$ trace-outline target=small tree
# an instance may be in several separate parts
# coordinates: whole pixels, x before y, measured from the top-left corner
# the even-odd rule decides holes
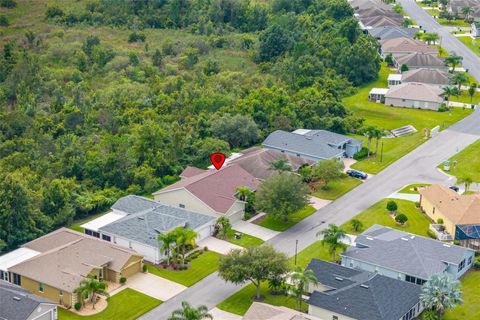
[[[157,67],[161,67],[163,64],[163,56],[160,50],[157,48],[152,56],[152,64]]]
[[[271,216],[276,219],[283,219],[284,221],[288,221],[288,215],[301,209],[308,204],[308,187],[299,176],[288,172],[284,172],[266,179],[259,187],[255,196],[255,208],[259,211],[267,212]]]
[[[363,228],[363,224],[360,220],[356,219],[352,219],[350,222],[351,226],[353,231],[358,232]]]
[[[472,177],[467,175],[463,175],[465,176],[462,176],[457,179],[457,183],[462,184],[462,182],[465,186],[465,192],[468,192],[473,181]]]
[[[160,243],[161,241],[160,249],[162,252],[166,252],[167,256],[167,265],[171,264],[170,263],[170,253],[175,250],[176,239],[177,235],[174,231],[170,231],[170,232],[163,234],[158,234],[157,239]]]
[[[401,73],[407,72],[409,69],[408,65],[404,64],[402,64],[400,69]]]
[[[433,33],[433,32],[431,33],[424,33],[423,36],[423,40],[425,40],[429,46],[432,42],[435,46],[437,40],[439,40],[439,36],[438,33]]]
[[[82,304],[84,304],[84,297],[89,296],[92,303],[93,310],[95,309],[96,299],[98,294],[108,296],[108,293],[106,292],[107,284],[102,280],[97,280],[93,274],[89,273],[87,276],[87,279],[80,280],[80,286],[74,290],[74,293],[79,293],[81,297]]]
[[[317,285],[318,281],[313,271],[311,270],[303,270],[301,266],[297,266],[294,272],[290,274],[289,278],[291,285],[291,293],[296,300],[296,306],[297,310],[302,311],[302,306],[303,296],[308,290],[310,285]]]
[[[472,12],[473,14],[473,9],[470,7],[463,7],[462,10],[462,12],[464,16],[464,20],[465,22],[469,22],[471,21],[471,17],[470,19]]]
[[[226,239],[228,237],[228,233],[232,230],[232,226],[230,221],[227,217],[223,216],[222,216],[218,218],[215,225],[215,229],[217,232],[217,236],[222,239]]]
[[[448,55],[444,60],[445,64],[451,67],[452,67],[452,72],[456,72],[455,71],[456,66],[462,62],[463,58],[462,56],[454,55]]]
[[[392,54],[388,54],[385,58],[385,62],[386,62],[388,66],[392,66],[394,63]]]
[[[456,280],[452,280],[447,274],[438,274],[432,276],[430,280],[425,283],[422,287],[422,291],[420,297],[421,302],[424,304],[425,308],[435,311],[439,320],[442,318],[446,310],[453,309],[455,305],[463,303],[462,297],[462,293],[459,288],[460,282]]]
[[[184,268],[185,264],[185,259],[187,247],[190,246],[195,247],[196,243],[195,240],[198,236],[198,233],[191,229],[189,228],[179,227],[173,230],[176,238],[176,245],[181,257],[181,267]]]
[[[395,221],[398,223],[402,225],[403,225],[408,221],[408,217],[404,214],[401,213],[397,215],[396,214]]]
[[[348,246],[342,242],[342,239],[346,239],[346,232],[342,229],[334,224],[330,224],[327,229],[322,230],[317,232],[316,236],[322,236],[323,238],[321,241],[322,245],[329,246],[329,252],[332,257],[332,261],[336,260],[336,255],[338,250],[345,250]]]
[[[478,83],[472,83],[469,88],[468,91],[468,93],[470,97],[470,103],[471,101],[472,103],[473,97],[475,94],[477,90],[478,85],[476,84]]]
[[[437,220],[437,224],[443,224],[444,222],[445,221],[441,218],[438,218]]]
[[[398,209],[397,203],[393,200],[390,200],[387,204],[386,209],[387,207],[387,210],[391,213],[389,214],[393,214],[395,215]]]
[[[287,256],[283,253],[277,252],[271,245],[265,245],[258,247],[250,247],[243,250],[238,249],[232,250],[226,255],[219,258],[219,276],[226,281],[236,284],[242,284],[249,281],[256,287],[256,299],[261,299],[260,288],[262,281],[266,281],[280,277],[284,275],[288,272],[289,266]]]
[[[468,78],[466,74],[462,72],[458,72],[460,73],[455,73],[455,74],[452,79],[453,84],[457,85],[459,91],[461,90],[461,86],[464,85],[468,84]]]
[[[329,160],[323,160],[316,163],[313,167],[312,172],[312,176],[314,180],[322,180],[324,183],[323,188],[326,189],[328,188],[328,184],[330,181],[338,179],[344,176],[343,170],[344,166],[343,162],[337,159],[333,159]]]
[[[272,170],[279,172],[292,171],[292,168],[287,159],[282,157],[283,158],[279,158],[272,161],[269,166],[269,169]]]
[[[213,319],[212,315],[208,313],[208,308],[203,305],[196,307],[191,306],[188,302],[184,301],[182,303],[182,308],[174,311],[172,313],[168,320],[194,320]]]

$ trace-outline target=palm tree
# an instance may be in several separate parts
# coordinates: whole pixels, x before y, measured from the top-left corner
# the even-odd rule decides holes
[[[472,180],[471,176],[463,176],[458,178],[457,183],[463,183],[465,186],[465,192],[468,192],[470,187],[473,182],[473,178]]]
[[[195,247],[196,243],[195,240],[198,236],[198,233],[193,230],[189,228],[177,227],[179,228],[174,229],[174,231],[176,238],[176,244],[181,256],[181,267],[183,268],[185,264],[185,256],[187,247],[190,246]]]
[[[451,80],[453,84],[458,85],[458,89],[460,92],[462,84],[463,85],[468,84],[469,80],[466,74],[464,73],[456,73]]]
[[[421,302],[424,304],[425,308],[435,311],[439,319],[441,319],[447,309],[453,309],[456,304],[460,304],[463,302],[462,297],[462,293],[459,289],[460,282],[456,280],[452,280],[447,274],[438,274],[432,276],[430,280],[425,283],[422,287],[422,291],[420,297]]]
[[[360,220],[356,219],[352,219],[350,223],[353,230],[353,231],[358,232],[362,229],[363,225],[363,224]]]
[[[454,55],[448,55],[444,60],[445,64],[451,66],[452,68],[452,73],[455,72],[455,67],[462,62],[463,58],[462,56]]]
[[[280,172],[291,171],[292,171],[292,168],[286,158],[280,158],[271,162],[269,166],[269,170],[272,170]]]
[[[458,95],[458,89],[457,87],[447,86],[443,88],[443,91],[441,95],[446,98],[447,101],[449,101],[450,96],[454,95]]]
[[[158,235],[157,238],[158,241],[161,242],[160,250],[167,253],[167,267],[170,263],[170,253],[175,250],[174,244],[176,243],[176,234],[172,231],[167,233]]]
[[[360,130],[364,136],[366,136],[368,140],[368,150],[367,157],[370,157],[371,144],[372,140],[376,134],[376,132],[377,128],[373,126],[365,126]]]
[[[375,154],[378,154],[378,149],[379,141],[384,135],[384,131],[378,128],[377,127],[373,133],[373,138],[377,139],[376,140],[375,144]]]
[[[473,97],[475,94],[477,90],[478,85],[476,84],[478,83],[472,83],[469,88],[468,91],[470,98],[470,102],[472,102],[473,98]]]
[[[218,218],[215,225],[216,230],[218,230],[218,237],[222,239],[226,239],[228,234],[232,229],[232,226],[230,220],[226,217],[224,216],[222,216]]]
[[[243,201],[247,201],[247,200],[252,194],[253,193],[248,187],[244,186],[241,186],[236,188],[236,196],[239,200]]]
[[[439,40],[439,35],[437,33],[433,33],[433,32],[431,33],[427,33],[423,34],[423,40],[425,40],[429,46],[433,41],[434,46],[435,45],[437,40]]]
[[[196,307],[191,306],[188,302],[184,301],[182,303],[182,308],[174,311],[168,319],[169,320],[196,320],[209,319],[213,319],[212,315],[208,313],[208,309],[206,306],[202,305],[196,308]]]
[[[469,22],[470,20],[470,16],[473,12],[473,9],[470,7],[464,7],[462,8],[462,12],[464,15],[464,20],[465,22]]]
[[[94,310],[95,308],[97,294],[108,296],[108,294],[106,291],[107,284],[102,280],[97,280],[93,274],[89,273],[87,276],[87,279],[80,280],[80,286],[74,290],[74,293],[80,293],[81,301],[84,306],[84,297],[90,297],[92,304]]]
[[[339,227],[333,224],[330,224],[327,229],[322,230],[317,232],[316,236],[323,236],[322,243],[322,245],[327,245],[329,248],[329,252],[332,256],[332,261],[336,260],[336,255],[338,250],[345,250],[348,246],[340,240],[347,238],[346,235],[347,235],[345,231]]]
[[[297,266],[295,270],[289,277],[290,281],[292,285],[291,290],[292,295],[296,298],[297,302],[296,303],[296,307],[298,311],[302,311],[302,305],[303,297],[304,293],[308,291],[310,285],[317,285],[318,281],[313,271],[311,270],[303,270],[301,266]]]

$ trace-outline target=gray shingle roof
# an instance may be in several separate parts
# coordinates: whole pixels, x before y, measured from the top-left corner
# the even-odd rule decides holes
[[[335,288],[324,292],[314,291],[309,300],[308,304],[315,306],[359,320],[398,320],[414,306],[418,303],[421,287],[414,284],[372,273],[349,271],[350,269],[334,264],[319,260],[314,259],[307,268],[311,268],[314,272],[321,283]],[[343,280],[342,281],[335,279],[340,276]]]
[[[40,304],[44,303],[46,304],[50,304],[54,307],[54,303],[30,293],[24,289],[5,283],[0,283],[0,319],[13,320],[26,320]]]
[[[432,275],[446,271],[447,264],[458,265],[465,257],[469,249],[453,245],[448,245],[436,240],[415,235],[405,232],[378,225],[374,225],[356,238],[356,247],[350,247],[340,255],[365,262],[428,280]]]
[[[165,233],[179,227],[186,227],[195,229],[215,220],[215,218],[210,216],[163,204],[147,199],[151,204],[152,208],[146,211],[141,211],[137,213],[133,213],[119,220],[100,228],[99,230],[108,234],[114,234],[125,238],[152,246],[158,247],[160,243],[156,240],[159,233]]]
[[[403,37],[413,38],[414,34],[417,32],[416,29],[412,28],[407,28],[395,26],[383,26],[385,27],[381,27],[373,28],[368,30],[369,34],[378,39],[382,39],[383,40],[387,39],[391,39]]]
[[[112,209],[127,213],[128,214],[136,213],[152,209],[158,206],[158,203],[150,199],[134,195],[129,195],[118,199],[112,207]]]
[[[307,156],[323,159],[330,159],[334,157],[340,156],[344,151],[330,146],[328,143],[337,144],[339,140],[347,141],[353,139],[349,137],[321,130],[313,130],[313,133],[303,135],[279,130],[277,130],[270,134],[262,143],[264,147],[287,151]]]

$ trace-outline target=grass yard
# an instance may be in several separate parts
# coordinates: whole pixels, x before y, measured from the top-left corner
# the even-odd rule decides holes
[[[450,159],[452,163],[451,166],[451,170],[447,173],[456,177],[469,176],[476,182],[480,182],[480,140],[478,140],[460,152]],[[456,160],[457,164],[456,169],[453,168],[453,161]],[[443,169],[443,163],[438,167]]]
[[[362,183],[359,179],[351,178],[353,177],[346,177],[342,178],[329,182],[328,189],[324,189],[320,187],[312,195],[319,198],[329,200],[335,200],[351,190]]]
[[[168,270],[148,264],[147,263],[148,272],[167,279],[181,284],[185,286],[189,287],[196,283],[217,270],[218,266],[218,260],[221,255],[215,252],[208,251],[196,259],[192,260],[190,268],[188,270],[178,271]]]
[[[461,281],[462,285],[461,289],[463,292],[463,304],[458,306],[452,311],[447,311],[445,315],[444,320],[456,320],[460,319],[465,320],[469,320],[480,319],[480,308],[478,307],[480,303],[480,289],[478,285],[480,282],[480,271],[470,271]]]
[[[417,192],[414,188],[428,186],[431,184],[412,184],[410,185],[409,185],[400,190],[399,193],[410,194],[418,194],[418,190]]]
[[[391,218],[386,208],[387,202],[392,199],[383,199],[368,209],[359,214],[354,218],[361,221],[364,229],[359,232],[355,232],[351,227],[350,221],[340,226],[350,234],[359,234],[371,226],[377,224],[386,226],[404,231],[423,236],[427,236],[427,232],[430,222],[426,216],[424,215],[416,208],[415,203],[410,201],[397,199],[393,199],[398,204],[398,213],[403,213],[409,218],[405,226],[400,226]]]
[[[447,20],[442,18],[437,18],[439,19],[436,19],[438,23],[445,26],[456,27],[460,27],[469,28],[470,26],[470,24],[462,20],[456,19],[458,20],[454,20],[448,21]]]
[[[398,138],[382,139],[384,146],[383,157],[383,161],[380,161],[380,156],[374,156],[356,163],[352,167],[352,168],[374,174],[379,172],[392,163],[413,150],[425,141],[423,137],[423,128],[432,128],[440,124],[442,130],[469,115],[473,111],[469,109],[455,108],[450,112],[439,112],[433,111],[391,107],[368,101],[368,93],[374,87],[387,88],[387,75],[393,72],[384,65],[382,65],[378,80],[359,89],[355,95],[345,98],[343,101],[347,109],[351,111],[354,115],[360,118],[365,118],[365,125],[373,125],[387,130],[391,130],[397,128],[407,125],[413,125],[419,132]],[[356,136],[361,139],[366,140],[364,136]]]
[[[244,233],[234,230],[232,230],[227,234],[228,238],[228,242],[244,247],[259,246],[265,242],[263,240]],[[235,239],[234,236],[235,233],[238,233],[242,235],[240,239]]]
[[[108,299],[108,305],[105,310],[95,315],[89,316],[80,316],[58,307],[58,320],[100,320],[111,319],[134,320],[162,303],[161,301],[139,292],[129,288],[126,288]]]
[[[276,231],[280,231],[281,232],[286,230],[312,214],[316,211],[312,206],[308,205],[307,206],[293,214],[289,215],[289,219],[287,222],[280,220],[275,219],[269,216],[267,216],[264,220],[259,223],[260,226]]]
[[[429,15],[436,16],[438,17],[440,13],[440,10],[436,9],[425,9],[425,10]]]
[[[469,48],[475,53],[480,56],[480,43],[476,40],[473,39],[469,36],[463,36],[461,37],[457,37],[458,41],[459,40]]]
[[[459,97],[455,96],[450,97],[450,101],[457,102],[459,102],[469,104],[478,104],[480,101],[480,94],[479,92],[475,92],[475,93],[471,98],[467,91],[462,91],[462,93]]]

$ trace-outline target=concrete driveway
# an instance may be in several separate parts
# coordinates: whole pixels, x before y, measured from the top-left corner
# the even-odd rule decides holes
[[[208,312],[212,315],[214,320],[242,320],[242,316],[241,316],[231,313],[221,310],[217,308],[214,308]]]
[[[127,280],[126,286],[137,291],[138,291],[162,301],[166,301],[185,290],[187,287],[177,283],[149,273],[138,273]]]
[[[317,210],[318,210],[324,207],[332,202],[331,200],[326,200],[318,198],[319,197],[310,196],[309,200],[312,207],[313,207]]]
[[[242,221],[237,221],[232,224],[232,228],[243,233],[259,238],[265,241],[266,241],[278,235],[280,233],[267,228],[263,227],[253,223],[244,221],[240,220]],[[257,217],[254,218],[258,218],[258,215]]]
[[[233,244],[227,241],[221,240],[212,236],[204,239],[197,243],[201,247],[208,247],[209,251],[213,251],[224,255],[229,253],[232,250],[239,249],[243,249],[243,247]]]

